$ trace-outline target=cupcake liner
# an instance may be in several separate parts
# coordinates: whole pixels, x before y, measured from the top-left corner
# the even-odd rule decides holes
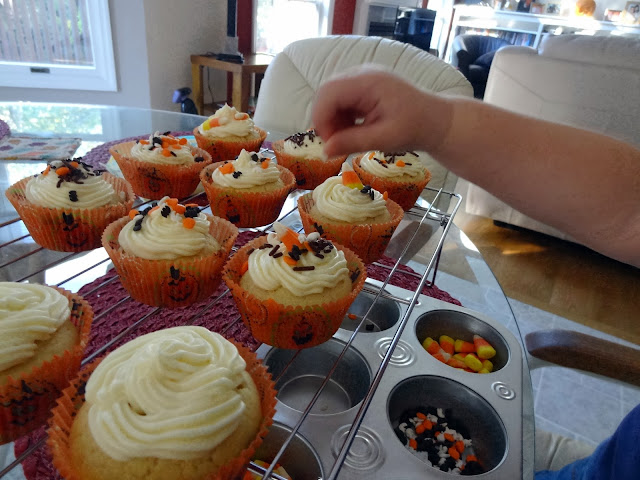
[[[122,203],[112,204],[94,208],[49,208],[33,204],[27,200],[25,195],[26,185],[31,178],[23,179],[7,189],[6,196],[15,208],[35,242],[45,248],[58,251],[77,252],[90,250],[101,247],[101,239],[103,231],[109,224],[117,219],[127,215],[133,204],[135,196],[131,186],[127,181],[105,172],[102,177],[113,186],[116,192],[123,192],[125,197]]]
[[[238,227],[257,227],[271,224],[277,219],[290,192],[295,189],[295,177],[290,171],[283,167],[276,165],[280,173],[280,178],[285,185],[281,188],[266,192],[247,192],[242,189],[236,189],[219,186],[212,181],[211,174],[225,162],[217,162],[207,167],[201,172],[200,177],[213,214],[228,220]]]
[[[243,149],[250,152],[258,152],[268,133],[261,128],[253,126],[259,134],[258,138],[253,138],[245,140],[237,140],[231,141],[220,138],[210,138],[199,132],[199,127],[194,128],[193,133],[198,146],[208,152],[211,156],[214,162],[230,160],[235,160]]]
[[[389,221],[381,223],[361,224],[350,224],[333,222],[329,219],[318,219],[312,216],[310,212],[315,203],[310,192],[298,198],[298,209],[306,234],[316,231],[329,240],[339,243],[357,252],[366,265],[382,257],[392,237],[404,214],[402,207],[392,200],[387,200],[387,207],[391,217]]]
[[[265,301],[258,298],[240,286],[243,266],[247,260],[250,250],[258,248],[267,241],[267,237],[263,236],[249,242],[233,255],[225,266],[223,278],[230,290],[240,313],[243,321],[257,340],[277,348],[298,349],[313,347],[330,339],[338,329],[350,306],[364,286],[366,271],[362,262],[352,251],[337,244],[333,245],[344,252],[353,283],[351,293],[335,301],[312,306],[302,306],[282,305],[271,299]]]
[[[233,224],[221,218],[207,215],[210,222],[209,232],[220,244],[220,250],[203,255],[166,260],[149,260],[125,253],[119,245],[118,236],[123,226],[131,220],[126,216],[108,226],[103,235],[102,242],[120,277],[121,282],[132,298],[147,305],[171,308],[176,308],[192,304],[209,297],[215,291],[221,280],[220,274],[239,232]]]
[[[363,183],[370,186],[380,192],[387,192],[389,197],[398,204],[406,211],[414,206],[418,198],[431,178],[431,174],[429,170],[425,170],[425,177],[418,182],[400,182],[376,176],[362,169],[360,162],[363,155],[353,158],[353,168]]]
[[[325,160],[319,159],[307,159],[288,154],[284,150],[284,139],[273,142],[272,147],[277,159],[278,163],[289,170],[295,175],[297,184],[299,188],[312,190],[318,186],[330,177],[337,176],[340,172],[342,164],[346,161],[347,155],[342,156],[332,157]]]
[[[211,156],[205,150],[195,147],[191,147],[194,156],[201,156],[206,160],[186,165],[169,165],[138,160],[131,155],[131,150],[138,142],[132,141],[112,146],[109,151],[116,161],[124,176],[131,184],[134,192],[138,195],[147,199],[158,200],[166,196],[182,199],[192,194],[198,185],[200,171],[212,162]]]
[[[53,464],[61,475],[67,480],[89,480],[81,477],[72,461],[70,438],[71,429],[74,418],[84,402],[84,388],[91,374],[102,360],[101,357],[85,367],[63,392],[52,412],[52,417],[49,422],[48,437],[47,443],[51,452]],[[253,352],[231,340],[237,348],[240,354],[246,362],[248,372],[256,385],[261,401],[262,414],[263,418],[256,436],[252,442],[235,458],[207,477],[207,480],[228,480],[242,475],[255,452],[262,442],[273,421],[276,403],[276,393],[273,380],[265,367]]]
[[[9,377],[7,383],[0,386],[0,444],[7,443],[24,435],[44,424],[62,391],[76,375],[80,367],[82,356],[89,340],[89,334],[93,317],[93,312],[89,304],[80,296],[59,288],[53,287],[68,298],[72,306],[70,321],[78,328],[78,342],[72,349],[67,350],[27,372],[22,373],[19,378]]]

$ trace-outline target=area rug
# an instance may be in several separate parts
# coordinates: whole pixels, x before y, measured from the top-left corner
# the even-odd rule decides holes
[[[47,161],[72,158],[81,143],[81,139],[77,138],[65,138],[61,137],[51,138],[7,135],[0,140],[0,160],[28,160]]]

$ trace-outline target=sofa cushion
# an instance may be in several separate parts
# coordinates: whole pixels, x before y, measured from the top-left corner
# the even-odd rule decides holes
[[[477,65],[485,66],[486,68],[490,68],[494,57],[496,52],[497,51],[492,51],[487,53],[486,53],[477,58],[473,63]]]
[[[616,36],[606,36],[560,35],[556,36],[548,35],[543,38],[539,48],[539,54],[549,58],[599,65],[635,69],[640,69],[640,38],[635,38]]]

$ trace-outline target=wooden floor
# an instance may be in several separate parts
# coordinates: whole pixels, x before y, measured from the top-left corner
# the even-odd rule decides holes
[[[496,226],[492,220],[468,214],[463,211],[456,215],[455,222],[475,244],[491,268],[507,296],[588,326],[640,345],[640,270],[598,254],[584,247],[534,232]]]

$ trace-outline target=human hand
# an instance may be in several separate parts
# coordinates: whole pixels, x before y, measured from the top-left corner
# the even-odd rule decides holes
[[[313,125],[325,144],[325,153],[329,156],[374,150],[380,151],[421,150],[430,151],[436,148],[448,130],[451,117],[451,109],[445,99],[420,90],[400,77],[376,65],[363,65],[334,78],[322,85],[317,92],[312,114]]]

